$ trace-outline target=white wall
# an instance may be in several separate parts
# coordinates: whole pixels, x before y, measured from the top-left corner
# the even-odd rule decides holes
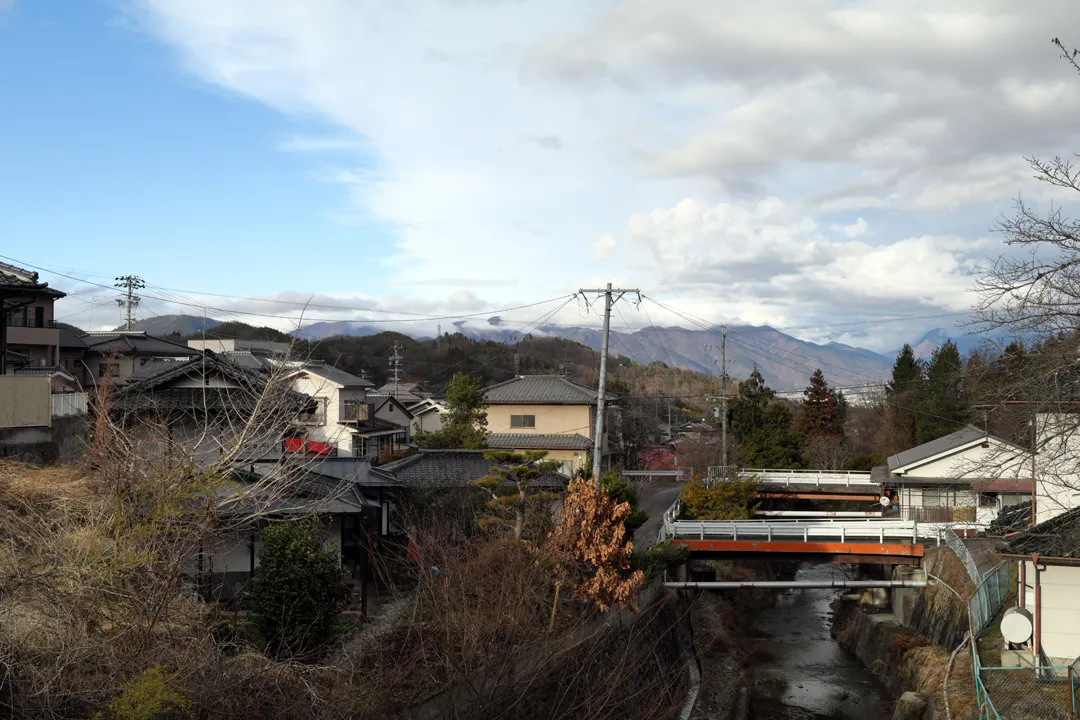
[[[1030,477],[1030,455],[1016,448],[991,438],[989,448],[983,448],[980,443],[964,450],[918,466],[903,473],[902,477],[915,478],[960,478],[964,477],[981,478],[986,477],[1003,478]]]
[[[1040,574],[1041,596],[1041,625],[1042,649],[1053,664],[1069,664],[1080,656],[1080,567],[1049,566]],[[1032,563],[1026,561],[1026,582],[1028,586],[1026,597],[1026,607],[1034,613],[1035,606],[1034,581],[1035,576]]]
[[[1048,520],[1080,504],[1080,414],[1038,414],[1036,418],[1039,453],[1036,458],[1036,523]]]

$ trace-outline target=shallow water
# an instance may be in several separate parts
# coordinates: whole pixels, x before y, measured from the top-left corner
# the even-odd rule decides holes
[[[750,652],[750,717],[760,720],[880,720],[891,717],[893,702],[884,689],[854,655],[842,649],[830,635],[832,612],[831,605],[841,591],[825,589],[777,591],[774,606],[759,611],[752,622],[754,639],[747,641]],[[802,580],[844,577],[845,566],[831,564],[799,566],[795,579]]]

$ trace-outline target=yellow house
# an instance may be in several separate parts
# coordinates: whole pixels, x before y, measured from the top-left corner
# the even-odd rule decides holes
[[[534,450],[548,450],[547,459],[562,461],[564,474],[572,474],[585,464],[593,448],[595,426],[596,390],[576,384],[559,375],[526,375],[486,388],[485,395],[489,435],[487,441],[488,448],[517,451]]]

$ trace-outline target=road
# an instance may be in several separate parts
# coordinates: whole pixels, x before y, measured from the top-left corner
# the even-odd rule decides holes
[[[679,495],[683,484],[676,482],[653,482],[641,485],[638,494],[639,507],[643,509],[648,515],[648,520],[635,533],[633,541],[635,548],[643,549],[654,545],[663,522],[663,514],[674,502]]]

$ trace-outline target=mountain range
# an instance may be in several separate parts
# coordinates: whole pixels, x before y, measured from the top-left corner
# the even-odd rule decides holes
[[[877,382],[889,376],[895,356],[834,342],[822,344],[801,340],[768,326],[743,326],[727,327],[726,357],[728,374],[735,378],[746,378],[756,365],[771,387],[782,391],[797,390],[805,387],[810,374],[819,367],[832,384],[847,387]],[[721,359],[720,329],[708,330],[650,326],[633,332],[611,329],[610,350],[642,364],[661,362],[673,367],[719,374]],[[187,315],[164,315],[137,321],[134,328],[158,335],[174,333],[187,336],[218,327],[221,323],[211,319]],[[332,337],[365,337],[385,332],[386,328],[360,322],[315,322],[302,328],[297,335],[303,339],[317,341]],[[934,328],[912,343],[918,357],[928,360],[934,350],[951,337],[964,355],[981,342],[982,338],[963,335],[943,328]],[[595,328],[546,324],[532,331],[533,337],[548,336],[572,340],[595,350],[601,347],[601,331]],[[455,323],[455,330],[472,339],[511,343],[520,339],[521,333],[494,323],[482,325]],[[421,335],[406,333],[418,340],[428,339]]]

